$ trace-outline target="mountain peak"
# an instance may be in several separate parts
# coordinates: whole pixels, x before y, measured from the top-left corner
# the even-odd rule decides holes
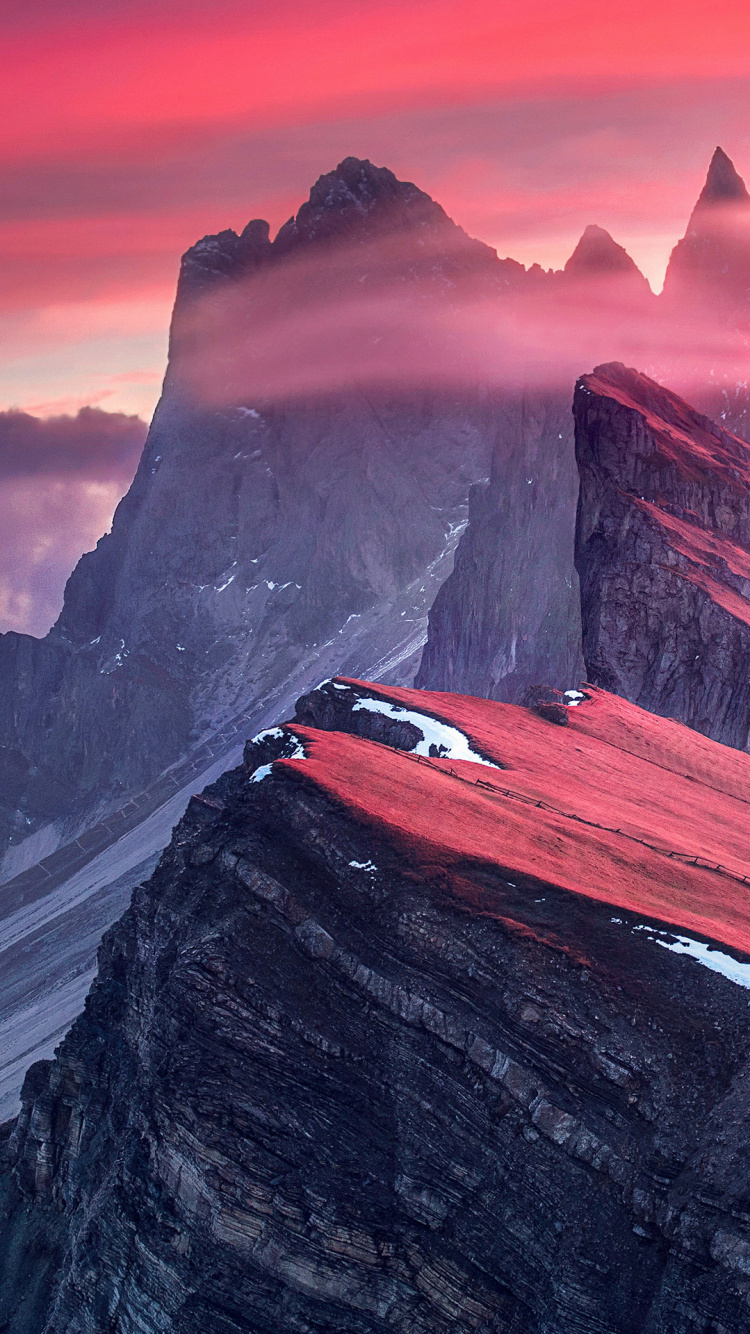
[[[345,208],[354,206],[369,211],[384,199],[397,199],[402,200],[419,198],[432,203],[428,196],[411,183],[399,181],[395,174],[387,168],[378,167],[368,160],[349,156],[341,161],[334,170],[319,177],[310,191],[309,204],[318,208]]]
[[[298,245],[335,239],[369,239],[381,231],[430,230],[459,229],[433,199],[411,182],[400,181],[390,169],[375,166],[370,160],[346,157],[334,170],[319,177],[312,188],[308,199],[280,230],[273,244],[276,253],[285,253]]]
[[[750,282],[750,194],[728,155],[718,146],[712,157],[704,186],[691,215],[685,236],[672,251],[665,279],[664,294],[669,299],[699,300],[717,313],[720,305],[725,315],[731,311],[746,312]]]
[[[750,202],[750,196],[742,178],[736,170],[732,161],[721,147],[716,147],[710,163],[705,184],[697,203],[697,207],[728,203],[740,203]]]
[[[615,241],[609,232],[599,226],[591,224],[586,227],[575,249],[565,265],[563,272],[569,278],[582,279],[624,277],[636,278],[646,286],[646,281],[635,263],[624,248]]]

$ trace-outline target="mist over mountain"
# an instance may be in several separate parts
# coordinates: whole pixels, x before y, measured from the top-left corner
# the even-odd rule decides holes
[[[429,196],[385,169],[350,157],[316,183],[308,200],[274,239],[263,221],[198,241],[183,257],[164,388],[132,486],[96,549],[82,558],[68,582],[62,613],[45,639],[10,633],[0,637],[0,784],[8,1010],[0,1014],[9,1036],[0,1096],[12,1108],[30,1051],[46,1056],[76,1013],[93,972],[95,940],[156,856],[191,792],[235,762],[244,737],[291,714],[295,697],[336,671],[397,686],[428,685],[517,701],[541,681],[561,691],[575,684],[581,670],[581,613],[573,541],[578,483],[569,404],[580,372],[613,357],[650,370],[742,431],[746,398],[738,371],[743,334],[720,305],[698,322],[652,292],[617,243],[600,229],[588,229],[564,273],[525,268],[468,237]],[[450,583],[454,551],[469,518]]]
[[[143,786],[217,728],[268,705],[284,683],[328,660],[363,671],[401,654],[403,680],[414,670],[424,618],[437,589],[428,569],[451,555],[472,483],[493,473],[498,494],[535,474],[541,528],[551,502],[565,530],[575,498],[576,475],[568,428],[554,432],[549,447],[516,449],[511,403],[559,393],[559,423],[567,420],[566,400],[581,368],[609,355],[672,372],[677,388],[691,382],[703,395],[730,393],[737,344],[722,307],[726,274],[717,287],[717,318],[697,326],[674,316],[675,295],[656,299],[624,250],[601,228],[589,226],[562,274],[528,270],[467,236],[424,191],[367,162],[350,157],[316,183],[308,199],[272,240],[263,221],[201,240],[183,257],[164,390],[133,485],[94,553],[84,556],[68,582],[62,614],[45,641],[9,635],[0,640],[4,692],[2,809],[5,837],[14,840],[63,817],[70,832]],[[702,220],[745,205],[744,185],[718,150],[682,248],[701,235]],[[710,273],[687,268],[681,281],[684,300],[707,290]],[[576,598],[572,560],[554,555],[561,586]],[[522,628],[530,672],[534,674],[535,637]],[[577,639],[575,611],[562,616],[572,643]]]
[[[273,238],[263,220],[198,241],[182,260],[163,392],[133,482],[104,538],[76,566],[50,634],[0,636],[0,814],[6,849],[0,905],[0,1120],[19,1112],[0,1132],[0,1327],[11,1334],[135,1334],[149,1325],[171,1334],[521,1334],[743,1334],[748,1300],[746,1125],[750,951],[746,800],[750,714],[750,463],[742,363],[745,187],[720,149],[659,298],[610,234],[589,226],[562,272],[526,269],[467,236],[427,194],[366,161],[345,158]],[[68,448],[73,472],[90,467],[86,442],[12,418],[7,468],[45,471]],[[114,427],[102,462],[116,473],[128,451]]]

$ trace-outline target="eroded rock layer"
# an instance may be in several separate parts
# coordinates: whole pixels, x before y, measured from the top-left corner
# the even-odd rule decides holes
[[[338,680],[301,699],[297,721],[249,743],[244,764],[192,801],[160,866],[103,944],[98,982],[56,1060],[33,1067],[7,1154],[2,1222],[0,1324],[10,1334],[99,1334],[314,1331],[507,1334],[740,1334],[750,1319],[750,1169],[746,1157],[749,1030],[744,949],[750,948],[745,800],[750,758],[594,689],[568,696],[566,727],[514,706]]]
[[[746,748],[750,731],[750,450],[745,442],[706,419],[678,397],[637,372],[613,362],[580,379],[575,390],[576,452],[580,477],[575,563],[580,577],[584,658],[590,679],[659,714],[674,717],[726,744]]]

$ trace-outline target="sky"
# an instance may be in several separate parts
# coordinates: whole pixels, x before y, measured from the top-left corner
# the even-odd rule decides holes
[[[718,142],[750,178],[750,6],[742,0],[622,0],[492,0],[152,0],[0,0],[4,76],[0,82],[0,409],[18,408],[46,419],[90,406],[148,418],[155,405],[165,364],[169,318],[180,253],[204,234],[265,216],[275,231],[305,198],[313,181],[347,155],[367,157],[431,193],[467,231],[522,262],[561,267],[588,222],[606,227],[629,251],[658,290],[671,247],[682,233]],[[0,594],[0,627],[40,628],[42,619],[3,619]],[[91,485],[116,486],[104,467],[100,479],[92,457]],[[96,522],[106,521],[108,503],[96,505]]]

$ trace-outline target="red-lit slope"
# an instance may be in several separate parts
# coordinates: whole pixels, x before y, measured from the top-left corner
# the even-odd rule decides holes
[[[645,375],[616,363],[598,366],[592,374],[582,376],[578,385],[588,394],[607,399],[639,415],[661,458],[656,465],[667,463],[679,470],[679,481],[683,483],[695,482],[702,486],[717,477],[741,491],[750,484],[750,451],[746,442],[726,431],[698,412],[676,394]],[[632,463],[637,467],[637,452]]]
[[[531,898],[542,882],[696,933],[750,954],[750,846],[750,756],[712,742],[677,723],[654,716],[596,688],[582,705],[570,708],[567,729],[547,722],[525,709],[492,701],[348,682],[369,695],[439,719],[463,731],[479,752],[504,768],[496,769],[464,761],[419,758],[355,736],[292,724],[307,757],[277,762],[322,789],[401,853],[407,866],[425,871],[443,868],[458,895],[470,894],[475,872],[491,868],[512,882],[532,876]],[[500,885],[495,911],[504,914]]]
[[[580,379],[575,391],[576,453],[581,483],[576,539],[576,563],[581,582],[583,642],[587,671],[593,681],[665,716],[673,716],[716,739],[744,749],[750,734],[750,448],[647,377],[614,362]]]

